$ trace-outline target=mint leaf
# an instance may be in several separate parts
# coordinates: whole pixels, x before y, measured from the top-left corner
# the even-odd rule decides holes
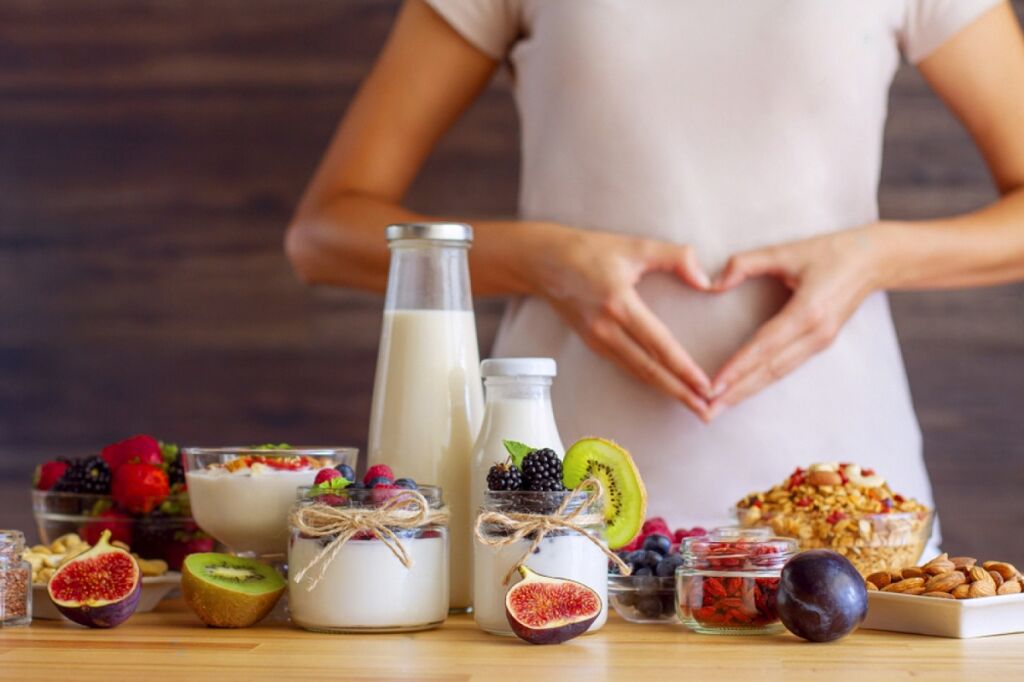
[[[335,493],[348,487],[353,483],[342,477],[338,477],[314,486],[309,490],[309,496],[314,497],[322,495]]]
[[[509,454],[513,464],[518,468],[521,468],[523,458],[528,454],[536,449],[520,442],[509,440],[502,440],[505,448]]]
[[[250,450],[264,450],[266,451],[291,449],[291,446],[286,443],[275,444],[269,443],[267,444],[262,444],[250,446]]]

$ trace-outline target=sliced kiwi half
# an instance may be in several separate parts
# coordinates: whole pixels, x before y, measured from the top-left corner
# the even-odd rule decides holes
[[[605,516],[609,549],[617,549],[629,543],[641,529],[646,513],[647,494],[642,480],[630,454],[614,442],[598,438],[586,438],[577,442],[566,452],[563,463],[563,482],[566,488],[572,489],[587,478],[593,477],[600,481],[605,490]]]
[[[186,602],[204,623],[212,627],[247,627],[256,623],[271,611],[286,587],[286,581],[271,565],[256,560],[219,553],[197,553],[187,556],[182,566],[182,592]]]

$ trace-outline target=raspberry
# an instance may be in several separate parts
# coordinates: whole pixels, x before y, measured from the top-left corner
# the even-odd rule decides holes
[[[342,478],[342,474],[334,468],[325,468],[318,471],[314,480],[314,485],[318,485],[336,478]]]
[[[390,467],[384,464],[370,466],[364,475],[363,482],[368,485],[370,480],[378,477],[382,477],[386,478],[390,481],[394,481],[394,475]]]
[[[34,487],[39,490],[50,490],[62,477],[69,467],[69,461],[63,460],[49,461],[39,466],[36,471],[34,479]]]

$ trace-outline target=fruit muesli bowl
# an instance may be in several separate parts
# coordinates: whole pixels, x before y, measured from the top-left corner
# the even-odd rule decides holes
[[[618,575],[608,575],[608,593],[609,601],[620,616],[632,623],[678,623],[675,606],[675,578],[649,575],[628,576]]]
[[[201,532],[189,512],[188,495],[184,492],[165,498],[160,507],[147,514],[131,514],[118,509],[111,496],[34,490],[32,494],[33,511],[41,543],[49,544],[68,534],[76,533],[90,544],[95,544],[103,530],[110,530],[112,539],[127,544],[143,558],[165,560],[172,570],[178,570],[185,555],[195,552],[211,551],[214,541]]]
[[[798,468],[782,483],[765,492],[753,493],[739,502],[734,512],[741,527],[769,527],[775,535],[797,539],[800,550],[832,549],[847,557],[863,575],[916,564],[923,553],[931,534],[934,515],[932,511],[915,500],[892,492],[884,480],[873,472],[854,465],[825,463],[812,465],[807,469]]]

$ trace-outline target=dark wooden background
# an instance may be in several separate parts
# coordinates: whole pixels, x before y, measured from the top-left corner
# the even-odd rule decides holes
[[[0,17],[0,526],[30,528],[27,486],[33,464],[46,457],[81,453],[139,431],[186,443],[217,444],[270,441],[351,443],[363,447],[382,300],[370,295],[305,289],[294,278],[281,250],[282,230],[338,118],[385,36],[397,2],[386,0],[3,0]],[[1024,415],[1024,286],[979,291],[897,295],[894,304],[950,548],[1024,562]],[[964,133],[911,68],[904,68],[894,85],[881,200],[886,217],[921,217],[967,210],[993,198],[988,175]],[[498,81],[443,143],[412,190],[409,203],[420,210],[481,216],[514,213],[518,170],[515,112],[505,82]],[[480,303],[482,348],[490,346],[500,301]]]

